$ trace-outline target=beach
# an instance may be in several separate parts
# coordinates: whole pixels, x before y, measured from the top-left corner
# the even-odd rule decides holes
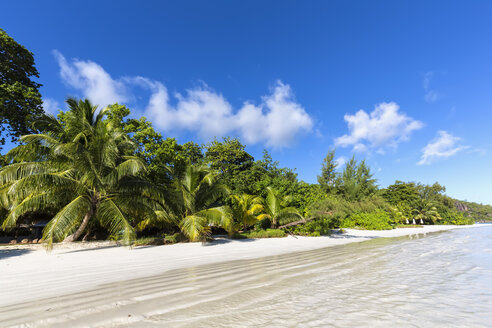
[[[2,293],[0,300],[0,307],[28,301],[33,301],[97,288],[99,285],[158,275],[170,270],[192,267],[207,264],[238,260],[243,260],[311,250],[381,238],[424,235],[428,233],[455,229],[479,227],[481,225],[465,226],[433,225],[420,228],[400,228],[391,230],[373,231],[348,229],[342,234],[335,234],[329,237],[311,237],[291,236],[283,238],[232,240],[221,238],[209,243],[182,243],[171,245],[155,246],[125,247],[107,243],[56,245],[51,252],[47,252],[41,245],[7,246],[0,248],[0,271],[2,275],[0,286]]]

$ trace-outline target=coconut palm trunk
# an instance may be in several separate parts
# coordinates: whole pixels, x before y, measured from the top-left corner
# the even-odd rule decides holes
[[[77,240],[82,234],[88,225],[88,224],[93,216],[95,207],[95,203],[94,205],[93,203],[89,210],[84,216],[82,221],[80,225],[74,233],[66,237],[63,241],[63,243],[73,242]]]

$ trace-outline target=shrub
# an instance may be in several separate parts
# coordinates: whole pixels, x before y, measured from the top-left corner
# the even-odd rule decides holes
[[[238,233],[232,236],[235,239],[258,238],[273,238],[286,237],[286,232],[280,229],[267,229],[265,230],[258,230],[242,233]]]
[[[326,219],[331,219],[335,225],[337,220],[339,224],[334,226],[336,227],[340,226],[341,222],[352,215],[359,213],[370,213],[378,211],[390,211],[390,206],[382,197],[375,195],[372,196],[364,198],[363,200],[357,201],[349,201],[337,196],[331,196],[319,202],[311,204],[309,210],[315,218]]]
[[[255,230],[265,230],[270,228],[271,226],[271,220],[268,218],[264,218],[255,224]]]
[[[393,228],[390,224],[391,220],[389,216],[386,212],[381,210],[376,210],[378,211],[367,213],[359,213],[352,215],[344,220],[343,219],[342,226],[346,228],[356,228],[368,230],[388,230]]]
[[[465,217],[462,213],[452,212],[450,211],[444,215],[441,216],[441,220],[437,223],[440,224],[461,225],[465,225],[474,224],[475,220],[474,219],[469,217]]]
[[[178,232],[172,235],[166,235],[164,238],[164,243],[167,244],[173,244],[181,242],[185,242],[188,241],[188,240],[184,234],[180,232]]]
[[[246,233],[241,233],[237,232],[233,234],[229,237],[232,239],[247,239]]]
[[[144,238],[139,238],[134,241],[133,246],[139,246],[158,245],[162,245],[163,243],[163,242],[162,238],[150,237],[142,237]]]
[[[291,233],[297,235],[308,236],[312,236],[331,235],[331,229],[335,227],[333,223],[335,222],[330,219],[315,219],[315,220],[307,222],[301,225],[296,226],[291,228],[288,228]]]

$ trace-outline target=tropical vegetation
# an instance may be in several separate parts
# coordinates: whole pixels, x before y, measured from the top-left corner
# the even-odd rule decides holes
[[[2,126],[18,145],[0,158],[0,224],[4,235],[15,237],[35,225],[44,227],[40,239],[50,248],[55,242],[101,239],[117,240],[123,244],[170,243],[185,241],[205,241],[217,233],[238,238],[280,237],[290,234],[313,236],[327,235],[338,228],[383,229],[419,224],[465,224],[492,219],[492,206],[460,201],[447,196],[445,187],[437,183],[431,185],[400,181],[381,189],[365,160],[358,161],[354,156],[341,167],[336,162],[336,149],[329,150],[321,165],[321,170],[316,183],[300,181],[294,169],[282,168],[265,149],[262,159],[255,159],[237,138],[228,137],[201,145],[192,141],[180,144],[175,138],[162,136],[145,117],[138,118],[130,117],[131,110],[122,104],[109,104],[101,109],[86,99],[67,98],[67,109],[56,116],[43,113],[37,83],[30,79],[38,76],[32,55],[0,29],[0,69],[9,71],[0,82],[0,110]]]

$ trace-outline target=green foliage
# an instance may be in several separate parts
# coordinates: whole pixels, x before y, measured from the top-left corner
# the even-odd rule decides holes
[[[365,212],[374,212],[379,210],[388,211],[390,206],[381,197],[374,195],[365,198],[359,201],[349,201],[339,195],[330,195],[319,201],[314,202],[309,206],[308,210],[314,218],[328,220],[330,228],[334,228],[339,227],[344,219],[356,213]]]
[[[256,230],[239,234],[232,235],[234,236],[232,237],[236,239],[253,238],[275,238],[286,237],[287,235],[284,230],[278,229],[267,229],[265,230]]]
[[[310,206],[310,211],[315,218],[333,218],[335,220],[342,220],[353,214],[361,212],[374,212],[380,210],[389,211],[390,205],[382,198],[375,195],[371,196],[359,201],[349,201],[340,196],[334,196],[332,195],[321,201],[314,203]]]
[[[290,196],[280,197],[279,192],[270,187],[267,187],[267,191],[268,193],[265,202],[264,210],[265,214],[261,215],[258,217],[260,220],[266,217],[270,219],[272,223],[272,227],[275,227],[279,224],[285,224],[293,221],[297,219],[302,219],[302,215],[298,211],[296,208],[288,206],[291,200]]]
[[[316,184],[311,184],[301,181],[297,185],[293,192],[291,194],[291,204],[295,207],[299,209],[302,214],[306,217],[312,216],[311,210],[312,204],[320,202],[328,198],[328,194],[323,191],[320,185]]]
[[[464,216],[463,213],[459,213],[456,211],[450,211],[445,214],[445,215],[441,216],[442,220],[441,218],[440,224],[459,225],[470,225],[475,223],[475,221],[473,218]]]
[[[60,240],[75,241],[96,220],[100,226],[105,227],[111,235],[116,236],[125,243],[130,243],[135,237],[132,225],[137,217],[142,218],[153,217],[156,204],[152,198],[160,194],[152,185],[144,180],[145,165],[139,158],[127,155],[135,148],[127,135],[116,129],[105,119],[106,109],[100,111],[88,101],[68,99],[69,111],[60,115],[60,120],[56,120],[53,116],[46,116],[36,122],[43,134],[24,135],[21,139],[25,144],[12,149],[7,156],[15,163],[0,169],[0,199],[9,213],[2,226],[5,229],[12,228],[23,215],[42,210],[56,209],[56,213],[43,231],[43,239],[50,248],[52,243]]]
[[[255,224],[255,230],[265,230],[271,227],[272,223],[269,217],[264,217]]]
[[[91,221],[95,219],[113,235],[118,236],[127,244],[135,237],[130,221],[134,214],[145,215],[146,199],[141,196],[149,189],[147,184],[143,184],[140,178],[146,167],[138,159],[130,156],[124,156],[125,151],[133,147],[131,141],[122,133],[113,129],[104,119],[105,111],[96,112],[97,108],[88,101],[78,101],[68,98],[67,103],[70,109],[63,117],[64,121],[58,121],[52,116],[46,116],[36,122],[44,134],[24,135],[21,139],[25,144],[12,149],[7,155],[15,163],[0,169],[1,198],[3,207],[8,208],[9,214],[1,226],[5,229],[13,228],[22,215],[41,210],[56,209],[57,213],[43,231],[43,239],[50,248],[53,241],[68,240],[76,240],[84,231]],[[133,198],[134,201],[130,207],[128,200]]]
[[[2,29],[0,29],[0,145],[5,145],[5,137],[10,137],[12,142],[16,141],[19,136],[33,132],[32,123],[43,114],[42,103],[41,96],[39,92],[40,84],[33,81],[34,76],[39,78],[39,74],[34,65],[34,61],[33,54],[14,40]]]
[[[43,133],[23,136],[23,145],[17,147],[0,159],[0,212],[7,212],[0,220],[4,229],[12,228],[27,217],[39,214],[52,217],[44,232],[44,238],[50,247],[52,242],[63,240],[76,240],[83,233],[105,228],[111,237],[128,243],[135,240],[135,229],[142,236],[170,233],[182,232],[159,239],[149,237],[136,243],[172,243],[185,239],[194,241],[207,239],[213,227],[223,228],[231,235],[254,226],[256,231],[240,235],[236,234],[238,238],[285,235],[284,231],[267,229],[302,219],[302,214],[314,220],[286,229],[294,234],[313,236],[329,234],[334,227],[355,227],[365,229],[384,229],[407,224],[414,218],[427,224],[467,224],[473,222],[474,215],[492,219],[492,207],[463,202],[469,209],[457,209],[457,201],[443,194],[446,189],[437,183],[428,185],[397,181],[383,190],[377,190],[376,182],[365,161],[357,162],[354,157],[346,164],[342,173],[335,172],[334,151],[327,153],[317,185],[298,180],[294,170],[283,168],[265,151],[262,159],[255,161],[238,139],[225,138],[221,141],[215,140],[203,148],[194,142],[179,144],[175,138],[163,138],[144,117],[138,119],[128,118],[130,111],[125,105],[113,104],[99,112],[88,102],[68,99],[70,111],[58,113],[58,117],[44,116],[36,121],[34,128]]]
[[[421,198],[416,204],[413,210],[414,218],[417,223],[424,224],[424,223],[429,224],[434,224],[438,221],[442,219],[434,203],[428,200]]]
[[[239,195],[231,195],[232,211],[235,222],[237,226],[234,230],[245,229],[253,225],[259,221],[259,215],[264,211],[263,202],[263,198],[255,196],[246,194]]]
[[[127,119],[126,117],[130,114],[130,110],[126,106],[117,104],[108,106],[107,112],[108,120],[111,125],[129,135],[137,147],[136,154],[145,161],[148,167],[147,174],[150,180],[162,184],[170,183],[171,177],[168,168],[172,168],[176,172],[183,171],[188,164],[199,164],[203,162],[203,156],[201,146],[193,142],[188,142],[180,145],[175,138],[163,138],[161,134],[154,129],[151,122],[148,121],[144,116],[139,119]]]
[[[393,228],[391,225],[391,220],[388,214],[385,211],[380,210],[368,213],[360,213],[354,214],[347,218],[342,221],[342,227],[347,228],[355,228],[367,230],[389,230]]]
[[[475,215],[465,206],[466,213],[462,214],[458,213],[456,205],[468,203],[458,201],[443,194],[446,190],[445,187],[436,182],[432,185],[419,184],[412,182],[408,182],[396,181],[395,184],[389,186],[381,191],[380,193],[389,203],[393,205],[391,212],[392,217],[400,217],[402,220],[395,220],[395,223],[401,223],[415,219],[417,223],[434,224],[455,224],[467,224],[474,221]],[[491,207],[488,215],[492,216],[492,205]]]
[[[330,150],[324,159],[322,165],[321,174],[317,178],[318,183],[322,190],[326,193],[330,193],[334,188],[336,183],[337,177],[337,173],[336,171],[337,165],[334,159],[335,157],[335,150]]]
[[[164,243],[167,244],[173,244],[182,242],[186,242],[188,240],[186,236],[182,233],[180,232],[170,235],[166,235],[164,238]]]
[[[250,154],[245,151],[245,146],[241,144],[239,140],[235,138],[224,138],[222,142],[217,141],[216,139],[205,146],[205,161],[210,164],[211,169],[216,171],[219,176],[220,182],[230,187],[231,191],[238,194],[243,193],[252,193],[244,191],[244,182],[239,177],[243,176],[245,171],[249,170],[253,164],[254,158]]]
[[[395,206],[399,204],[404,204],[411,207],[414,207],[420,198],[419,191],[416,184],[412,182],[407,183],[400,181],[396,181],[395,184],[389,186],[381,191],[381,196],[385,199],[391,204]]]
[[[353,156],[345,165],[344,169],[337,182],[336,187],[338,192],[346,199],[352,201],[358,201],[373,194],[377,191],[376,180],[372,178],[374,177],[364,160],[358,164]]]
[[[142,238],[138,238],[133,242],[133,246],[139,246],[162,245],[164,242],[162,238],[152,237],[144,237]]]
[[[477,221],[482,222],[491,222],[492,220],[492,207],[491,205],[479,204],[478,203],[462,201],[461,203],[462,203],[466,206],[467,210],[465,215]]]
[[[409,224],[411,219],[413,218],[412,213],[412,208],[406,203],[399,203],[395,206],[389,206],[388,208],[388,212],[394,224],[400,224],[402,223]]]
[[[270,187],[278,191],[281,196],[292,195],[292,206],[301,208],[305,201],[299,189],[300,184],[297,179],[297,174],[293,171],[287,168],[280,168],[278,162],[273,161],[269,153],[266,150],[262,159],[254,162],[251,160],[252,156],[244,152],[244,146],[239,143],[236,139],[226,139],[221,143],[216,143],[213,149],[220,150],[226,149],[225,154],[221,155],[220,158],[224,158],[228,161],[217,161],[215,158],[220,156],[216,153],[207,155],[208,158],[214,158],[211,164],[219,173],[220,177],[220,181],[228,186],[233,194],[247,194],[256,195],[266,199],[267,193],[267,188]],[[232,146],[227,144],[232,142]]]
[[[429,201],[435,201],[440,198],[445,191],[447,191],[445,187],[436,182],[432,185],[417,184],[416,186],[420,196],[420,198]]]
[[[216,140],[216,139],[206,146],[205,158],[207,162],[209,162],[212,169],[216,170],[223,174],[231,173],[242,169],[251,165],[254,160],[252,156],[245,151],[245,146],[237,139],[228,137],[223,139],[223,143]]]
[[[287,228],[291,233],[295,235],[310,236],[315,236],[330,235],[333,229],[337,226],[338,222],[331,219],[324,218],[326,219],[316,219],[297,226],[291,228]]]
[[[182,232],[192,241],[200,240],[207,237],[210,233],[211,225],[221,227],[230,233],[234,232],[233,218],[231,209],[227,206],[215,206],[218,199],[228,195],[229,191],[227,187],[221,184],[217,180],[217,175],[203,164],[197,165],[188,164],[182,172],[173,172],[174,179],[173,179],[175,194],[174,200],[175,215],[179,221],[179,226]]]

